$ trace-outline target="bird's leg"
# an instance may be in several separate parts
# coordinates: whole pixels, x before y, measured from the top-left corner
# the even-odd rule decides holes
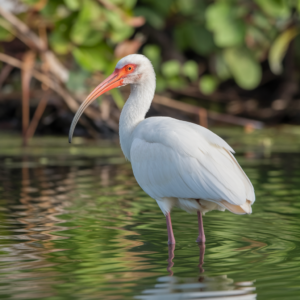
[[[202,213],[199,211],[197,211],[198,218],[199,234],[198,238],[197,238],[196,242],[201,243],[205,243],[206,239],[205,238],[204,228],[203,226]]]
[[[167,213],[166,218],[167,227],[168,235],[168,244],[175,244],[175,240],[173,232],[171,218],[170,213],[171,212]]]

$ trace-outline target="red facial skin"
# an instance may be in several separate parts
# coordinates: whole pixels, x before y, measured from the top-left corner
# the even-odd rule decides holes
[[[85,101],[92,101],[99,96],[112,89],[123,85],[123,79],[134,71],[136,67],[137,66],[133,64],[129,64],[122,67],[124,68],[119,69],[115,69],[115,71],[106,79],[92,91]]]

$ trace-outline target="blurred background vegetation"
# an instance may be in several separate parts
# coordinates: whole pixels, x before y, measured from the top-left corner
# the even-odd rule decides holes
[[[58,133],[66,134],[75,111],[90,91],[113,70],[117,61],[122,57],[132,53],[142,53],[152,61],[157,75],[157,93],[163,97],[156,97],[150,115],[168,114],[179,118],[192,120],[206,126],[212,122],[221,121],[234,124],[260,126],[249,119],[255,119],[267,124],[300,123],[299,71],[300,55],[299,18],[300,0],[115,0],[0,0],[0,58],[2,62],[0,76],[0,129],[22,129],[25,140],[33,135],[36,129],[39,134]],[[77,129],[77,135],[112,136],[117,132],[119,114],[129,89],[111,91],[110,95],[104,96],[88,110]]]

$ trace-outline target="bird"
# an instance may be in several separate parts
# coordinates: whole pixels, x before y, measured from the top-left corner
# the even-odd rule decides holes
[[[71,123],[69,134],[69,142],[71,143],[74,130],[80,117],[91,102],[104,93],[114,88],[130,85],[130,94],[121,111],[119,123],[119,131],[120,145],[126,159],[131,162],[133,173],[137,182],[144,191],[155,200],[166,218],[168,237],[168,244],[176,244],[172,226],[171,211],[173,207],[177,207],[189,213],[197,213],[199,233],[196,242],[204,244],[206,240],[202,215],[211,210],[229,211],[236,214],[251,214],[255,196],[253,185],[233,155],[234,151],[223,139],[208,129],[199,125],[173,118],[160,116],[145,118],[154,97],[156,86],[156,77],[154,69],[149,59],[141,54],[131,54],[119,60],[113,73],[94,89],[82,103],[78,109]]]

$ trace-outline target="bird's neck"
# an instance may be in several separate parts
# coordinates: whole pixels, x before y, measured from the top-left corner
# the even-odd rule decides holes
[[[130,160],[130,150],[132,142],[132,134],[137,125],[143,120],[145,119],[145,116],[150,107],[154,95],[155,89],[155,77],[147,81],[142,84],[131,84],[131,93],[122,110],[120,118],[119,127],[120,142],[122,150],[126,158]]]

